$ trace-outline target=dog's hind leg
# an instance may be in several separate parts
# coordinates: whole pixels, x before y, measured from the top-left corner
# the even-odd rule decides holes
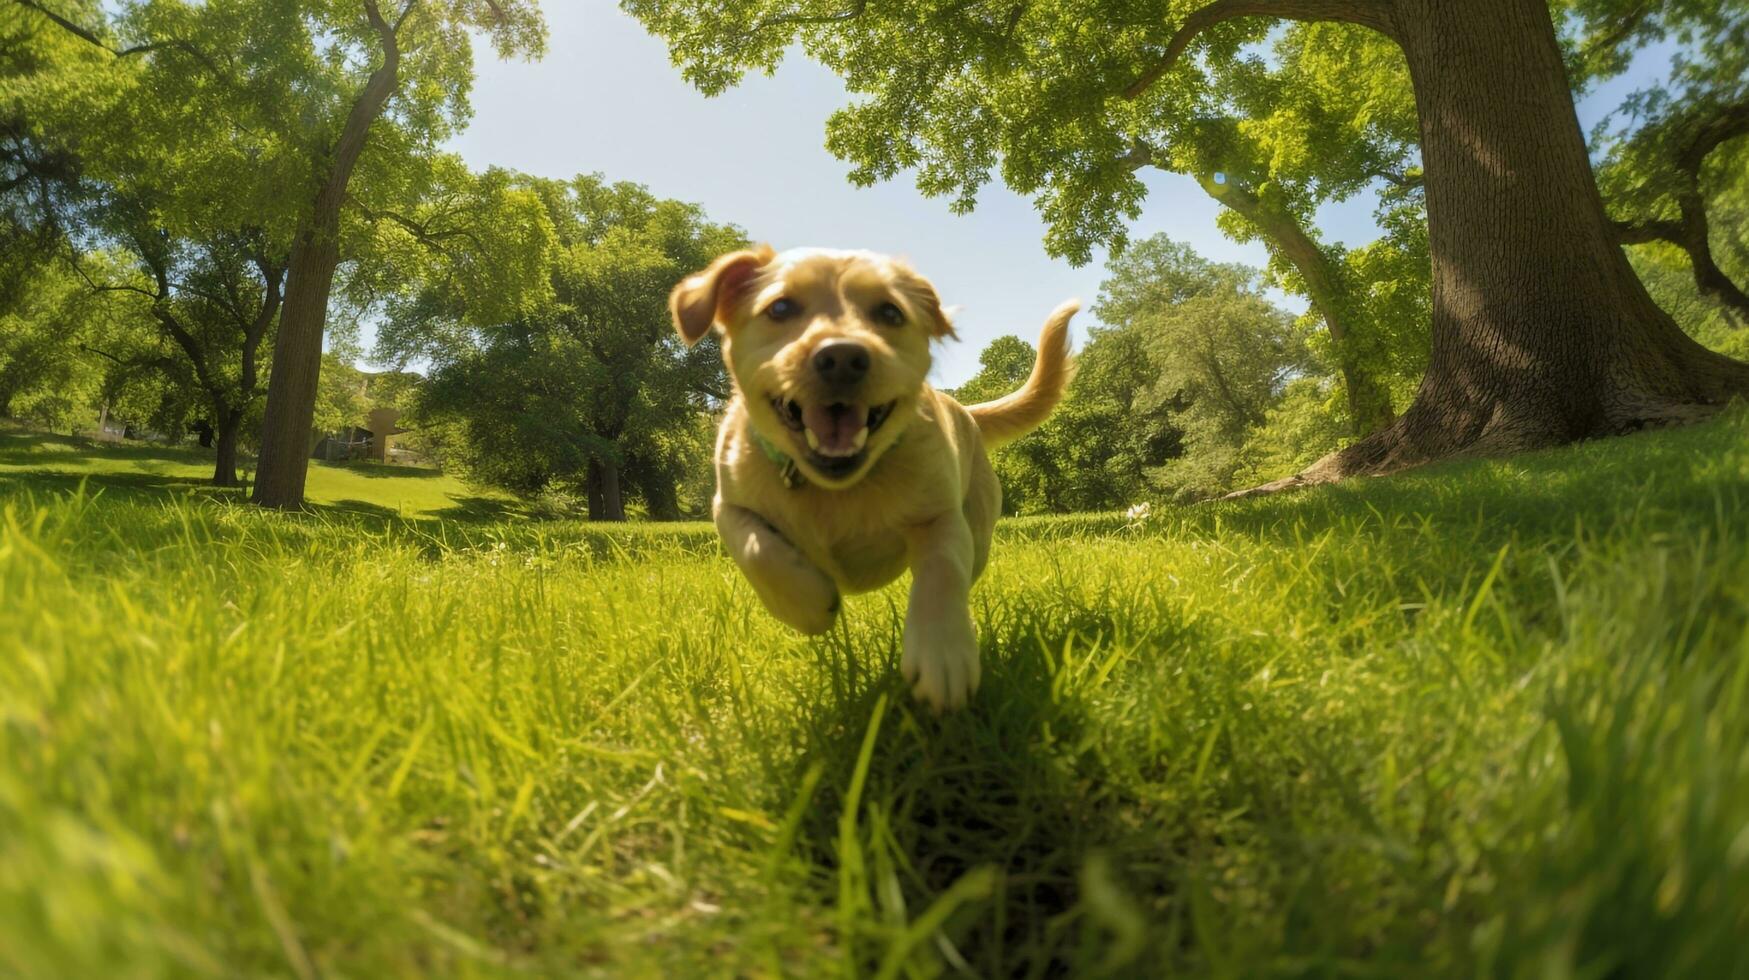
[[[914,694],[938,711],[963,706],[980,681],[979,652],[969,606],[969,592],[977,560],[972,530],[963,512],[957,509],[906,532],[913,581],[903,640],[902,673],[913,685]]]
[[[728,552],[753,586],[764,605],[776,618],[804,634],[817,635],[830,630],[841,604],[835,583],[758,513],[738,506],[723,504],[716,509],[715,522]]]

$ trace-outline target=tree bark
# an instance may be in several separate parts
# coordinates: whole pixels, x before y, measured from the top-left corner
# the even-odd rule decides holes
[[[234,487],[239,485],[237,474],[237,456],[239,436],[243,417],[242,410],[220,408],[216,414],[218,420],[213,485],[221,487]]]
[[[617,462],[609,460],[600,463],[600,479],[602,503],[602,521],[624,522],[626,518],[621,491],[620,468]]]
[[[1197,180],[1212,198],[1244,217],[1260,230],[1275,252],[1296,268],[1310,295],[1311,306],[1326,324],[1337,359],[1350,413],[1352,434],[1363,437],[1390,424],[1395,419],[1389,393],[1359,361],[1352,323],[1353,304],[1345,271],[1334,267],[1328,256],[1293,217],[1271,209],[1248,190],[1231,184],[1217,184],[1204,175]]]
[[[585,478],[588,518],[591,522],[605,520],[605,508],[602,487],[601,469],[598,463],[592,460],[587,465]]]
[[[1385,472],[1453,456],[1500,455],[1706,417],[1732,397],[1749,391],[1749,366],[1711,352],[1687,337],[1649,297],[1618,245],[1595,183],[1545,0],[1394,0],[1395,35],[1405,52],[1420,118],[1433,272],[1432,353],[1414,404],[1390,427],[1322,460],[1297,476],[1243,494]]]
[[[290,258],[264,418],[254,500],[258,505],[279,509],[299,509],[303,504],[328,300],[339,259],[338,239],[340,214],[351,175],[372,126],[398,85],[399,49],[395,29],[383,19],[374,0],[365,0],[366,12],[382,43],[384,62],[372,73],[349,113],[307,219],[294,244]]]

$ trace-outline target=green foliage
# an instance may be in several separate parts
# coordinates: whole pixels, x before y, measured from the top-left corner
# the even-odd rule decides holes
[[[1259,467],[1247,445],[1261,426],[1273,425],[1275,439],[1285,438],[1289,428],[1319,440],[1306,451],[1334,448],[1328,426],[1344,422],[1340,407],[1308,406],[1303,391],[1331,392],[1328,378],[1308,379],[1294,408],[1315,407],[1319,417],[1283,421],[1276,410],[1288,383],[1317,367],[1290,318],[1259,295],[1260,273],[1243,265],[1210,263],[1187,246],[1160,234],[1138,243],[1110,261],[1095,313],[1106,326],[1095,328],[1077,356],[1077,373],[1062,404],[1038,431],[994,454],[993,462],[1003,486],[1005,512],[1024,514],[1113,509],[1160,495],[1194,498],[1225,490]],[[1023,384],[1034,357],[1032,347],[1014,337],[995,340],[980,356],[982,371],[953,394],[967,405],[1001,396]]]
[[[323,355],[314,420],[314,432],[319,433],[331,433],[364,426],[369,411],[374,407],[367,395],[368,388],[365,374],[347,359],[330,352]]]
[[[1287,383],[1278,401],[1265,410],[1262,422],[1247,431],[1232,464],[1234,468],[1227,478],[1211,480],[1203,492],[1210,493],[1259,485],[1296,474],[1329,453],[1340,448],[1349,440],[1352,429],[1345,402],[1340,396],[1333,379],[1325,376],[1297,377]]]
[[[1112,509],[1126,506],[1147,494],[1145,471],[1179,451],[1179,432],[1171,422],[1170,406],[1157,403],[1153,366],[1137,332],[1095,329],[1077,356],[1076,376],[1063,402],[1039,430],[991,455],[1002,489],[1005,514],[1033,514]],[[967,405],[996,398],[1021,387],[1036,355],[1031,346],[1012,336],[994,340],[980,355],[982,371],[951,394]]]
[[[1749,360],[1749,320],[1738,317],[1735,312],[1701,295],[1695,286],[1688,257],[1675,246],[1660,242],[1628,248],[1629,259],[1650,294],[1660,307],[1666,310],[1687,333],[1706,346],[1739,360]],[[1749,273],[1749,262],[1739,266]]]
[[[481,481],[530,497],[552,489],[587,499],[604,492],[604,481],[620,477],[624,496],[638,499],[651,516],[676,517],[682,505],[682,480],[700,477],[699,457],[707,443],[703,421],[712,404],[727,399],[728,385],[717,348],[709,343],[687,351],[672,334],[666,300],[674,281],[745,241],[738,229],[712,224],[696,206],[656,198],[641,186],[584,176],[565,182],[491,173],[504,199],[535,212],[522,222],[524,275],[539,275],[540,289],[523,289],[519,305],[497,307],[471,302],[454,273],[421,275],[386,305],[390,315],[379,337],[378,359],[403,362],[416,357],[432,364],[430,382],[421,389],[415,410],[428,422],[461,427],[462,437],[446,447],[453,458]],[[687,488],[686,507],[699,506],[699,490]]]
[[[93,295],[69,273],[49,263],[39,267],[35,275],[23,281],[16,302],[0,306],[0,418],[8,416],[63,430],[89,421],[88,407],[95,401],[101,375],[98,359],[80,348],[98,329],[97,323],[107,315],[108,298]]]
[[[1311,366],[1300,337],[1293,328],[1291,318],[1255,294],[1219,293],[1192,299],[1174,308],[1153,313],[1135,324],[1147,334],[1159,375],[1159,390],[1174,392],[1184,407],[1174,417],[1183,432],[1184,455],[1163,465],[1153,479],[1158,487],[1181,498],[1196,499],[1234,488],[1235,477],[1245,466],[1245,445],[1253,429],[1265,424],[1269,410],[1279,402],[1287,382]]]
[[[14,446],[0,444],[0,973],[19,976],[649,976],[1038,975],[1735,976],[1744,972],[1749,668],[1749,421],[1740,413],[1713,424],[1267,499],[1179,510],[1004,522],[974,601],[985,656],[984,687],[969,710],[939,720],[911,705],[895,663],[904,585],[847,604],[842,627],[822,640],[799,639],[773,622],[702,524],[612,528],[535,521],[403,521],[378,513],[287,517],[97,476],[81,496],[51,474],[80,455],[46,447],[19,471]],[[342,474],[383,502],[398,480],[316,465],[310,484]]]
[[[1282,44],[1288,58],[1276,70],[1250,55],[1247,46],[1265,39],[1273,25],[1268,18],[1240,18],[1207,32],[1206,58],[1187,58],[1137,99],[1122,94],[1151,68],[1177,25],[1205,0],[1170,0],[1141,4],[1037,4],[999,9],[907,3],[845,7],[823,0],[628,0],[623,6],[667,42],[685,77],[708,93],[721,92],[748,70],[770,71],[794,44],[842,77],[859,99],[835,113],[828,126],[827,147],[852,165],[851,180],[866,184],[912,170],[925,194],[951,196],[955,210],[970,210],[982,185],[997,175],[1018,193],[1034,196],[1050,227],[1045,246],[1052,253],[1085,263],[1096,244],[1123,245],[1125,220],[1137,214],[1146,190],[1132,171],[1147,162],[1197,176],[1252,167],[1295,175],[1276,187],[1281,193],[1344,197],[1373,179],[1370,170],[1401,164],[1415,135],[1413,107],[1394,48],[1374,35],[1342,25],[1293,26]]]

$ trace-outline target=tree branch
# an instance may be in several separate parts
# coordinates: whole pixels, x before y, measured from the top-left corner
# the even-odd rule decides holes
[[[1401,189],[1407,190],[1423,187],[1425,182],[1424,174],[1419,173],[1399,172],[1379,169],[1377,170],[1369,171],[1369,175],[1383,180]]]
[[[1646,220],[1644,221],[1614,221],[1613,225],[1618,243],[1625,244],[1644,244],[1661,241],[1682,246],[1683,230],[1681,222],[1664,220]]]
[[[1696,179],[1706,158],[1722,143],[1749,133],[1749,97],[1744,97],[1732,102],[1725,103],[1703,117],[1695,125],[1695,130],[1676,158],[1676,166],[1687,175]]]
[[[771,28],[783,26],[808,25],[846,22],[860,17],[866,10],[867,0],[858,0],[850,8],[835,13],[814,15],[804,14],[790,14],[774,15],[763,18],[739,32],[735,39],[737,41],[749,38]]]
[[[394,211],[374,209],[356,197],[350,197],[352,202],[368,220],[374,223],[386,220],[402,227],[422,243],[446,255],[450,253],[443,240],[453,238],[464,238],[483,251],[484,247],[476,234],[465,228],[432,231],[428,225]]]
[[[1397,35],[1389,0],[1217,0],[1191,13],[1169,42],[1159,61],[1122,92],[1129,100],[1139,97],[1174,65],[1197,36],[1208,29],[1224,22],[1244,17],[1259,16],[1302,21],[1352,23],[1371,28],[1394,39]]]
[[[402,26],[419,5],[419,0],[410,0],[397,17],[390,30],[391,34],[397,37]],[[486,0],[502,23],[504,14],[501,8],[492,0]],[[372,4],[369,9],[375,9]]]
[[[143,43],[123,49],[113,48],[94,32],[46,8],[35,0],[14,0],[18,5],[34,10],[64,30],[119,59],[166,49],[182,50],[194,57],[215,74],[220,74],[215,62],[191,42],[183,39],[173,39]]]
[[[1585,41],[1579,56],[1586,59],[1590,59],[1608,48],[1612,48],[1630,36],[1646,19],[1650,14],[1654,5],[1650,0],[1642,0],[1639,4],[1624,17],[1605,32],[1594,36]]]

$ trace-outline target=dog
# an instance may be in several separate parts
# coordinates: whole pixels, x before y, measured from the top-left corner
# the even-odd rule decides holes
[[[979,654],[968,590],[985,568],[1002,493],[987,453],[1041,425],[1060,400],[1073,372],[1067,328],[1080,303],[1064,302],[1045,321],[1031,375],[1020,389],[997,400],[965,407],[927,383],[932,344],[955,335],[934,287],[902,260],[868,252],[802,249],[779,253],[761,246],[724,255],[674,287],[669,301],[676,330],[689,347],[716,329],[734,390],[716,440],[714,520],[725,547],[771,614],[808,636],[827,632],[835,622],[842,596],[881,588],[908,568],[913,575],[900,666],[915,695],[938,713],[963,706],[980,682]]]

